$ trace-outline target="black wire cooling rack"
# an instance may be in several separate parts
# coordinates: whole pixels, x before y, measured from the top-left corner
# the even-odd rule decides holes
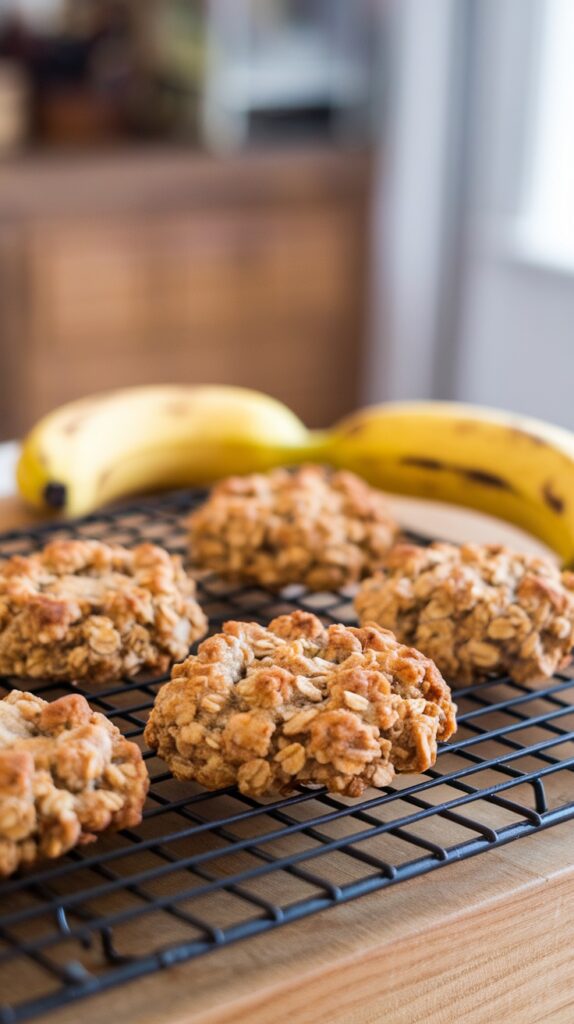
[[[235,942],[574,818],[574,670],[558,674],[542,689],[531,689],[502,677],[457,692],[459,730],[451,743],[442,748],[435,768],[418,777],[406,776],[359,802],[307,790],[264,806],[230,788],[213,794],[172,779],[160,760],[147,754],[152,783],[142,825],[102,839],[32,873],[12,878],[0,885],[0,1024],[15,1024],[81,998]],[[0,537],[0,555],[27,553],[53,536],[97,537],[131,545],[146,539],[185,553],[185,516],[202,495],[182,492],[76,522],[9,533]],[[313,594],[300,587],[289,587],[278,596],[256,587],[234,588],[210,574],[199,579],[199,596],[214,632],[229,617],[262,621],[295,608],[309,609],[329,621],[354,621],[350,592]],[[140,678],[105,688],[79,688],[95,708],[107,714],[127,736],[141,742],[143,726],[161,679]],[[66,685],[34,685],[34,690],[48,700],[70,691]],[[0,696],[13,686],[9,679],[0,679]]]

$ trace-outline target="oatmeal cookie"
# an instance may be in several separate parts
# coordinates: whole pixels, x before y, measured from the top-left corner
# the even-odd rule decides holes
[[[89,842],[105,829],[129,827],[138,825],[148,786],[148,777],[138,746],[122,737],[118,729],[101,714],[93,711],[83,696],[73,694],[49,703],[32,694],[14,690],[0,701],[0,876],[9,876],[19,867],[60,856],[78,844]]]
[[[226,578],[253,583],[276,589],[291,583],[302,583],[312,590],[335,589],[358,580],[378,566],[396,537],[397,527],[389,512],[384,496],[351,473],[330,471],[317,466],[306,466],[292,473],[279,468],[269,473],[229,478],[215,487],[206,503],[190,517],[191,558],[199,565],[211,568]]]
[[[143,544],[132,549],[91,540],[56,540],[28,557],[16,556],[0,563],[0,674],[22,677],[103,682],[123,676],[132,676],[142,669],[164,672],[171,663],[186,656],[191,643],[206,632],[206,619],[195,599],[195,583],[184,571],[178,558],[151,544]]]
[[[237,783],[242,793],[256,797],[289,792],[299,783],[325,786],[332,792],[358,797],[367,786],[385,786],[397,772],[423,772],[436,761],[437,739],[446,740],[455,732],[455,708],[448,688],[433,662],[414,649],[401,646],[390,632],[371,624],[357,629],[335,624],[325,628],[316,616],[299,611],[273,619],[267,628],[254,623],[226,622],[221,633],[202,642],[196,655],[173,668],[171,680],[160,689],[144,734],[148,743],[166,762],[177,779],[193,779],[210,790]]]
[[[550,677],[558,668],[568,662],[574,639],[574,573],[561,571],[550,559],[514,552],[503,546],[469,544],[459,547],[444,543],[434,543],[429,548],[400,543],[388,556],[381,572],[363,582],[354,603],[361,621],[373,620],[394,631],[403,642],[415,645],[432,658],[451,685],[464,685],[480,681],[490,674],[507,674],[520,683]]]

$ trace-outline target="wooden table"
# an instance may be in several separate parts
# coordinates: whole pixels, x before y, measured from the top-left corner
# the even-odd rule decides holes
[[[469,860],[453,865],[288,926],[57,1011],[42,1019],[53,1024],[98,1024],[120,1020],[125,1024],[305,1024],[467,1024],[573,1024],[574,1008],[574,824],[567,823]],[[516,534],[505,526],[463,513],[426,508],[422,517],[416,504],[397,499],[394,503],[402,520],[440,536],[474,536],[478,539],[516,539]],[[14,498],[0,502],[0,530],[30,519]]]

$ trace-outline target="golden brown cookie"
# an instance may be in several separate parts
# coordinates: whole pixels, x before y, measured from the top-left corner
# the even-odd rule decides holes
[[[397,772],[421,772],[435,763],[438,740],[447,740],[455,730],[455,708],[448,688],[433,662],[417,651],[400,645],[391,633],[370,624],[361,629],[335,625],[326,628],[312,614],[297,612],[276,618],[265,628],[254,623],[227,622],[222,633],[203,641],[195,655],[173,668],[171,681],[159,690],[145,733],[148,744],[164,759],[177,779],[193,779],[211,790],[236,783],[243,793],[257,797],[288,792],[299,784],[325,785],[331,792],[359,796],[367,786],[385,786]]]
[[[192,642],[206,633],[207,621],[195,598],[195,583],[183,570],[180,559],[149,543],[131,549],[90,540],[56,540],[29,557],[16,556],[0,563],[0,674],[22,677],[103,682],[134,675],[142,669],[163,673],[173,662],[186,656]]]
[[[148,787],[148,776],[138,747],[124,738],[116,727],[101,714],[93,711],[83,696],[70,694],[50,703],[32,694],[14,690],[0,701],[0,876],[10,875],[19,867],[60,856],[78,844],[92,841],[101,831],[138,825]]]
[[[574,574],[560,571],[551,559],[514,552],[503,546],[470,544],[459,547],[444,543],[436,543],[426,548],[401,543],[390,552],[381,571],[361,585],[355,604],[361,621],[374,621],[394,631],[402,642],[415,645],[432,658],[451,685],[464,685],[479,681],[491,674],[508,674],[519,683],[548,677],[569,661],[574,639]]]
[[[301,583],[314,590],[336,589],[360,579],[379,565],[395,538],[398,528],[390,514],[384,496],[351,473],[330,471],[317,466],[306,466],[291,473],[279,468],[269,473],[230,478],[215,486],[207,502],[190,517],[191,558],[196,564],[210,568],[229,579],[262,585],[274,589],[293,583]]]

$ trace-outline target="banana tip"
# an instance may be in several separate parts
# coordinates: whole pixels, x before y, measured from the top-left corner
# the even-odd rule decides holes
[[[67,494],[67,489],[65,485],[56,481],[50,481],[45,486],[43,490],[43,498],[45,502],[50,508],[60,510],[64,508],[66,504]]]

